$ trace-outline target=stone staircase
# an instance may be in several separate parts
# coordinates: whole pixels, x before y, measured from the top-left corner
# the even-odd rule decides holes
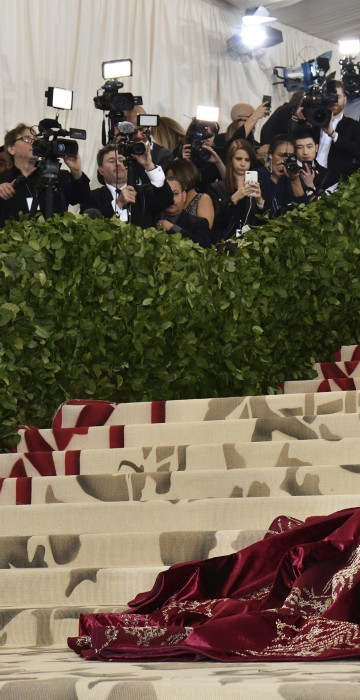
[[[309,392],[307,382],[286,382],[282,395],[125,404],[72,400],[59,408],[49,429],[23,426],[16,452],[0,455],[0,642],[2,649],[0,672],[0,700],[24,698],[131,700],[203,698],[316,700],[358,697],[360,674],[358,662],[241,663],[237,664],[195,663],[102,663],[82,661],[66,648],[66,638],[77,634],[77,622],[80,612],[124,610],[136,593],[151,588],[157,574],[174,563],[232,553],[261,538],[270,522],[281,513],[300,519],[360,505],[360,389],[340,391],[339,381],[357,382],[359,347],[355,346],[339,350],[333,363],[319,363],[313,368],[318,372],[317,389]],[[335,385],[319,391],[325,381]]]

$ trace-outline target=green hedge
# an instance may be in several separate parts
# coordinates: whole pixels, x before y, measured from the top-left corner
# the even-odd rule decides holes
[[[11,442],[14,426],[21,424],[49,425],[57,405],[70,398],[93,398],[127,402],[132,401],[237,395],[278,392],[280,381],[312,376],[311,366],[314,361],[330,359],[334,350],[342,344],[356,343],[359,338],[360,275],[360,173],[356,173],[339,192],[312,205],[298,209],[251,232],[235,256],[206,251],[180,237],[110,221],[66,214],[48,221],[23,219],[20,223],[6,225],[0,237],[0,443],[4,449]]]

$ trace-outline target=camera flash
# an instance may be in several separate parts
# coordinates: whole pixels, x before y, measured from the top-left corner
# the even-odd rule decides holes
[[[49,87],[45,93],[45,97],[47,97],[47,105],[59,109],[64,109],[71,110],[73,101],[73,91],[55,87]]]
[[[345,40],[339,40],[338,45],[339,43],[339,52],[344,55],[350,55],[355,56],[359,53],[360,47],[360,41],[357,39],[349,39]]]
[[[210,122],[218,122],[219,114],[219,107],[214,107],[204,106],[198,105],[196,113],[196,118],[203,121]]]
[[[102,75],[104,79],[109,79],[132,76],[132,59],[121,59],[119,60],[114,60],[102,63]]]

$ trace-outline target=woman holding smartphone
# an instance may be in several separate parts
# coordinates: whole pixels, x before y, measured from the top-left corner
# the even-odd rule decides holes
[[[227,155],[225,182],[217,182],[212,184],[208,190],[213,199],[215,210],[215,220],[213,228],[212,241],[214,243],[234,237],[239,238],[243,236],[245,226],[259,225],[259,221],[256,215],[261,212],[265,204],[257,177],[257,169],[260,165],[253,148],[248,141],[240,139],[235,141],[230,145]]]

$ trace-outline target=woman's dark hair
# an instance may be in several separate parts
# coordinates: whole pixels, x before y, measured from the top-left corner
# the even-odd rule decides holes
[[[271,141],[269,145],[269,149],[268,154],[271,155],[273,154],[277,147],[283,143],[291,143],[295,150],[295,141],[292,135],[286,134],[277,134]]]
[[[184,186],[186,192],[188,192],[192,189],[196,189],[200,182],[200,174],[198,169],[194,163],[190,160],[182,158],[172,161],[167,170],[167,174],[171,171],[175,177],[180,179]]]
[[[229,147],[226,160],[226,170],[225,183],[226,189],[229,194],[233,194],[237,188],[237,183],[232,166],[232,160],[236,151],[239,150],[244,150],[248,155],[250,159],[250,164],[249,169],[257,169],[261,164],[258,160],[254,149],[248,141],[243,139],[239,139],[232,142]]]
[[[187,143],[186,139],[193,137],[196,131],[202,132],[206,128],[210,131],[215,135],[219,134],[220,127],[217,122],[208,122],[194,118],[193,118],[186,132],[185,143]]]

